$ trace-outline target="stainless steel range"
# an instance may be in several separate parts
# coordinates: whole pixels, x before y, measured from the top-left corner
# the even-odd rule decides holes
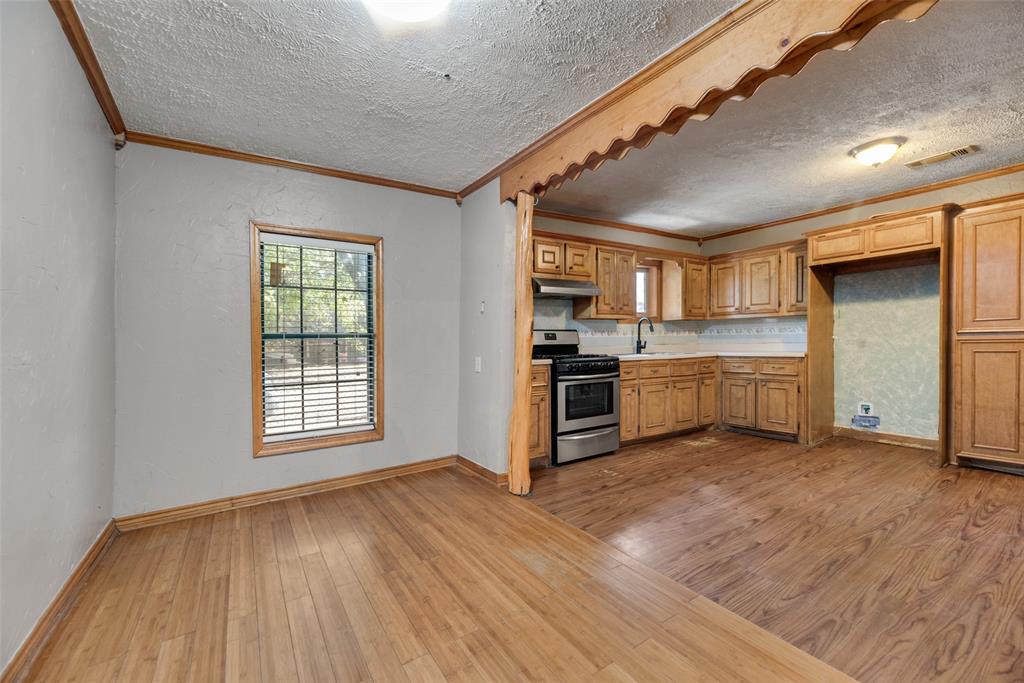
[[[596,455],[612,452],[619,447],[619,360],[616,356],[579,353],[579,336],[575,330],[534,330],[533,335],[533,358],[538,359],[552,359],[552,465],[558,465]]]

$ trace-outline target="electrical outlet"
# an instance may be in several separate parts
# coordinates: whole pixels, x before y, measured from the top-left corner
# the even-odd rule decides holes
[[[482,358],[479,356],[474,356],[474,369],[476,373],[480,373],[482,370]]]
[[[865,416],[871,416],[875,414],[872,402],[862,401],[858,403],[858,415]]]

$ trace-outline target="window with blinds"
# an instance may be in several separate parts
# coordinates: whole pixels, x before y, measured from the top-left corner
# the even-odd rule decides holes
[[[377,345],[378,303],[376,291],[379,237],[375,243],[330,240],[317,237],[260,231],[258,244],[259,294],[260,426],[263,446],[324,438],[323,447],[345,442],[330,438],[375,431],[378,424],[378,349]]]

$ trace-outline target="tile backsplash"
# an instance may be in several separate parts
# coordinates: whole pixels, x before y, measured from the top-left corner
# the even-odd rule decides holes
[[[749,349],[751,353],[764,352],[806,352],[807,320],[802,316],[779,318],[762,318],[731,320],[687,321],[656,323],[653,334],[644,329],[643,339],[648,341],[647,351],[743,351]],[[615,321],[587,320],[574,320],[572,316],[572,301],[563,299],[535,299],[534,329],[575,329],[580,333],[582,351],[598,353],[629,353],[634,350],[637,324],[620,324]]]

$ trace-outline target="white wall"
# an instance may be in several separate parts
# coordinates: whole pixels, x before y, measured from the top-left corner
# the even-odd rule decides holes
[[[514,337],[514,295],[515,207],[509,202],[499,203],[498,181],[496,180],[465,198],[461,210],[461,257],[462,271],[459,330],[460,339],[459,454],[495,472],[507,472],[507,434],[512,396]],[[481,372],[475,372],[474,358],[481,357]]]
[[[46,2],[1,2],[0,7],[0,79],[2,83],[0,206],[0,472],[0,668],[7,663],[111,516],[114,446],[113,234],[114,152],[110,130],[52,10]]]
[[[118,153],[116,178],[117,216],[117,449],[114,512],[118,516],[338,476],[457,453],[458,431],[460,233],[458,208],[452,200],[259,165],[131,144]],[[383,236],[385,436],[384,441],[256,459],[252,458],[249,305],[249,223],[252,219],[286,225],[324,228]]]

